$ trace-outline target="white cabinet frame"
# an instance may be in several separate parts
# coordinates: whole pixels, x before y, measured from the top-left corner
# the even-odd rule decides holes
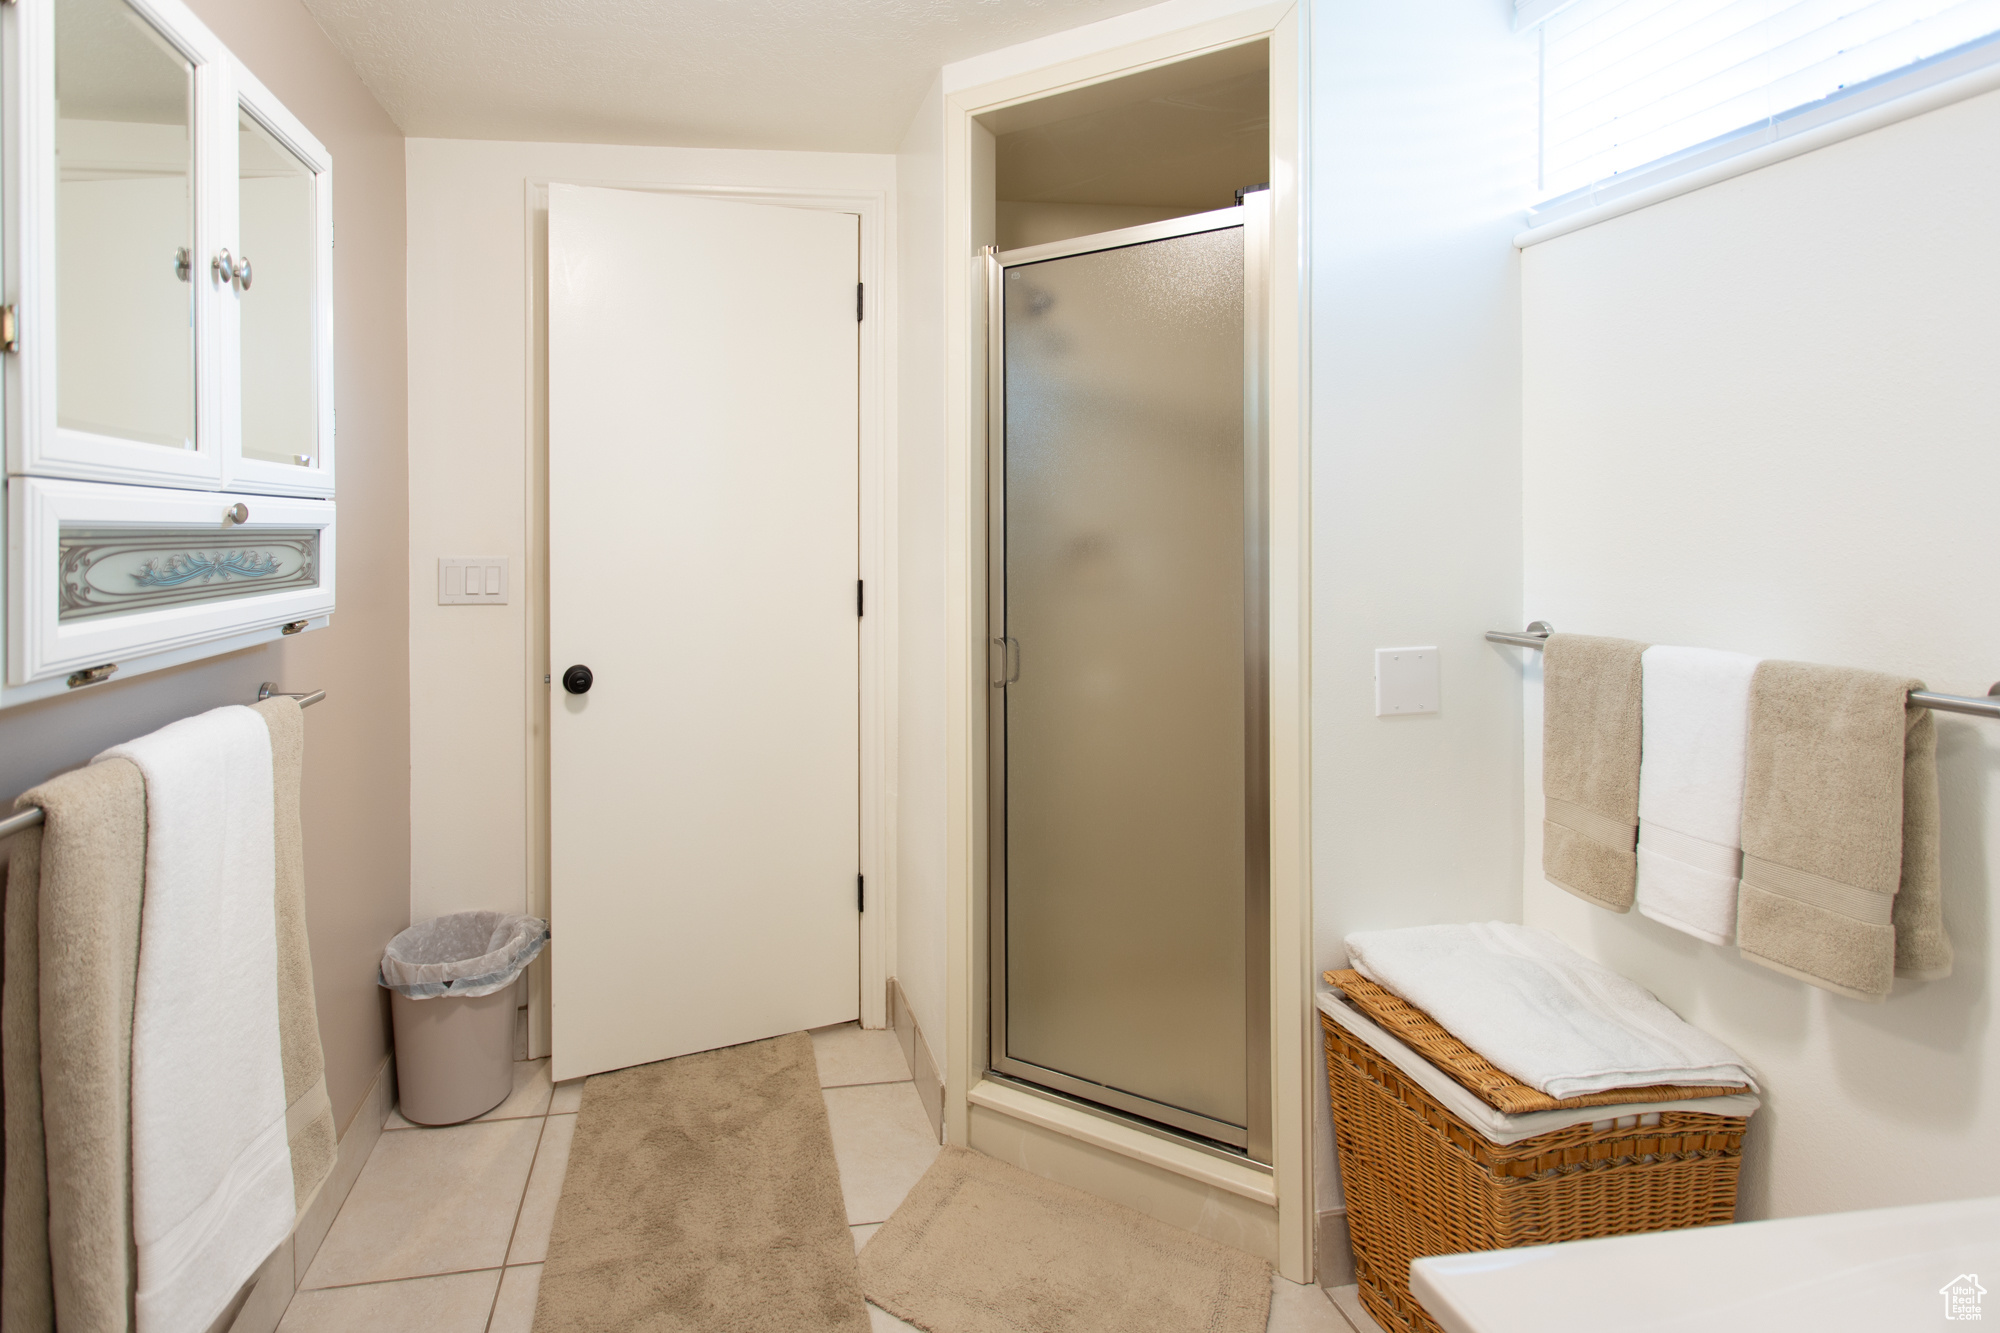
[[[7,285],[15,310],[17,351],[6,359],[7,472],[215,489],[223,485],[228,413],[216,369],[221,365],[225,285],[216,278],[211,261],[225,243],[223,224],[236,171],[235,100],[228,51],[180,0],[128,0],[195,69],[192,116],[194,213],[190,280],[195,286],[195,451],[179,451],[61,427],[57,420],[55,240],[57,182],[54,0],[17,0],[0,11],[6,58],[4,117],[4,196],[13,202],[3,248]]]
[[[13,320],[13,343],[0,346],[5,498],[0,508],[0,584],[5,593],[0,708],[263,643],[327,624],[335,602],[332,155],[179,0],[123,0],[193,67],[190,261],[194,327],[194,450],[167,448],[64,427],[58,422],[56,0],[8,0],[0,5],[0,203],[0,300]],[[242,289],[216,270],[220,253],[242,256],[239,113],[251,119],[302,163],[313,178],[311,306],[314,452],[311,467],[244,457]],[[286,572],[267,590],[250,590],[288,550]],[[64,526],[97,530],[71,536],[71,570],[64,570]],[[192,589],[206,577],[202,592],[242,589],[241,595],[206,600]],[[245,521],[224,518],[238,503],[249,510]]]
[[[299,159],[314,175],[315,226],[314,247],[314,381],[316,388],[317,446],[312,467],[277,463],[243,456],[242,387],[238,376],[231,376],[224,483],[229,489],[269,494],[331,497],[335,492],[335,431],[332,287],[333,273],[332,155],[240,62],[232,61],[235,103]],[[240,303],[243,293],[231,293],[224,325],[226,365],[242,370]],[[233,254],[255,261],[255,255],[243,255],[238,200],[239,181],[234,162],[228,183],[230,235],[225,243]],[[231,144],[235,143],[235,115],[230,116]]]
[[[334,436],[332,306],[332,158],[323,145],[243,66],[180,0],[125,0],[193,65],[193,220],[190,280],[195,286],[195,450],[181,451],[63,427],[58,423],[55,271],[57,175],[54,0],[15,0],[0,6],[4,99],[0,101],[0,196],[11,202],[0,253],[7,303],[14,307],[16,345],[4,372],[7,473],[147,485],[330,497],[334,492]],[[241,292],[216,273],[218,254],[240,255],[238,116],[239,106],[298,157],[315,177],[314,380],[316,386],[317,444],[310,467],[245,458],[242,453]]]
[[[334,504],[318,500],[15,477],[7,483],[7,684],[11,689],[52,680],[60,687],[69,674],[213,643],[212,651],[224,651],[245,634],[261,639],[331,614],[335,601]],[[199,554],[251,542],[278,529],[315,529],[318,533],[317,585],[66,621],[60,620],[62,576],[59,538],[64,525],[107,530],[186,527],[188,551]],[[226,512],[240,502],[248,512],[244,522],[228,520]],[[167,663],[154,660],[137,666],[140,671]]]

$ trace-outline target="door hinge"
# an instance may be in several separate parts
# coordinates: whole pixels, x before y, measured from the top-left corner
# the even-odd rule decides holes
[[[857,873],[857,912],[865,914],[865,876]]]
[[[865,580],[857,580],[857,617],[865,616]]]
[[[864,319],[864,310],[865,284],[857,282],[856,303],[856,317],[858,323]]]
[[[12,304],[0,305],[0,352],[13,353],[18,351],[18,339],[16,306]]]

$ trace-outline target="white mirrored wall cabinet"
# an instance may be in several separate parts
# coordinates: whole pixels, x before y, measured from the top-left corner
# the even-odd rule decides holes
[[[333,388],[331,159],[323,147],[178,0],[16,0],[0,5],[0,43],[4,43],[4,307],[0,307],[0,347],[5,347],[5,677],[0,706],[53,695],[322,626],[334,608],[335,421]]]

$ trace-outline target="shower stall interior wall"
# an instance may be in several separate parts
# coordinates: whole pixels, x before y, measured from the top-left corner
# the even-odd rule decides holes
[[[991,1066],[995,1072],[1269,1161],[1263,527],[1257,326],[1265,194],[1252,193],[1243,206],[999,254],[989,264],[995,317],[990,474],[991,592]]]

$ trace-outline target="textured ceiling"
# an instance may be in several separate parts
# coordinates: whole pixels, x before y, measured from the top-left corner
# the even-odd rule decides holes
[[[303,0],[398,125],[411,136],[873,152],[894,151],[922,95],[943,64],[1142,8],[1153,0],[541,0]]]

